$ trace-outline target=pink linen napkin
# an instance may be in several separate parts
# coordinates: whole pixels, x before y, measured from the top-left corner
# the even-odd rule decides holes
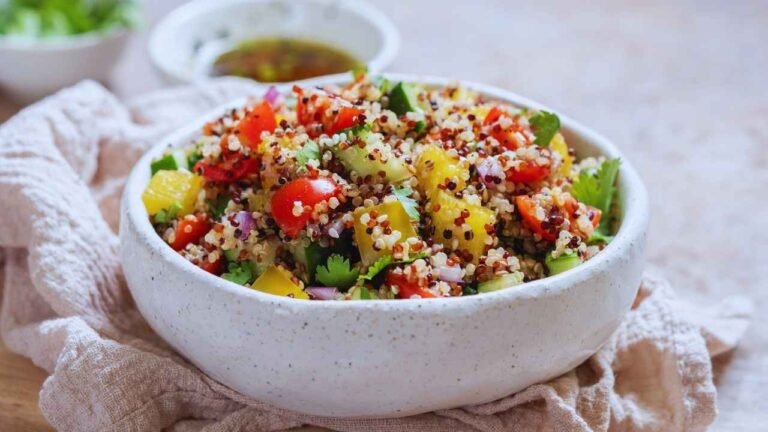
[[[664,280],[646,275],[633,309],[606,345],[581,366],[549,382],[539,384],[495,402],[397,419],[365,420],[324,418],[288,412],[245,397],[211,379],[174,352],[154,334],[136,310],[121,274],[117,241],[118,203],[124,179],[136,159],[150,146],[179,125],[228,100],[245,95],[262,93],[263,88],[237,79],[221,79],[202,86],[170,90],[143,97],[125,105],[96,83],[84,82],[28,108],[0,127],[0,262],[4,260],[0,328],[8,348],[27,357],[51,374],[41,390],[40,405],[47,420],[60,431],[142,431],[166,429],[180,431],[275,431],[308,424],[343,431],[464,431],[575,430],[580,431],[703,430],[716,418],[716,390],[712,378],[711,358],[734,348],[749,323],[750,303],[739,299],[726,300],[714,309],[696,309],[678,300]]]

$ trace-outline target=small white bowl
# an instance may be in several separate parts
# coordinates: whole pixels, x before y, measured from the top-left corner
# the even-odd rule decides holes
[[[107,81],[124,48],[131,32],[126,29],[117,29],[106,33],[93,33],[64,37],[54,37],[42,39],[13,36],[0,36],[0,86],[5,93],[22,103],[30,103],[64,87],[70,86],[84,79],[92,79],[103,82]]]
[[[120,235],[125,276],[138,308],[154,330],[179,352],[213,378],[250,397],[298,412],[335,417],[382,417],[411,415],[436,410],[491,401],[567,372],[598,350],[616,329],[635,298],[643,267],[648,204],[645,188],[629,161],[622,157],[619,185],[621,227],[612,243],[592,259],[568,272],[500,291],[467,297],[418,300],[347,301],[302,301],[271,295],[239,286],[201,270],[172,250],[154,231],[140,197],[150,177],[149,163],[171,145],[184,146],[199,134],[203,124],[221,115],[229,108],[243,106],[244,99],[211,112],[161,141],[141,158],[129,176],[122,201]],[[605,138],[561,114],[562,131],[580,156],[599,155],[621,157],[620,152]],[[478,84],[463,83],[489,97],[523,107],[544,108],[539,104],[501,89]],[[390,79],[442,85],[450,80],[404,75],[386,75]],[[323,79],[315,83],[341,82],[337,79]]]
[[[211,67],[217,56],[236,47],[240,42],[255,38],[282,36],[315,40],[342,49],[368,65],[369,71],[378,72],[391,63],[399,48],[399,35],[394,25],[387,17],[364,1],[347,0],[197,0],[179,7],[162,20],[153,31],[149,44],[150,58],[169,84],[190,83],[210,78]]]

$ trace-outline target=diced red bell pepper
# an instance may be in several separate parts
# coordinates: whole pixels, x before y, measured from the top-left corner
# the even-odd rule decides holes
[[[487,126],[491,126],[489,134],[500,143],[501,146],[510,150],[514,150],[524,144],[526,145],[530,144],[528,137],[523,132],[522,134],[525,138],[525,142],[521,144],[515,132],[522,132],[523,128],[514,119],[514,117],[509,114],[501,107],[495,105],[489,112],[482,123]],[[496,124],[502,117],[507,118],[513,121],[512,125],[506,128],[502,127],[500,124]]]
[[[420,286],[416,283],[409,281],[407,277],[403,274],[398,274],[391,271],[386,275],[386,281],[388,285],[398,287],[398,298],[403,299],[410,299],[413,295],[417,295],[423,298],[436,298],[437,296],[424,287]]]
[[[198,242],[202,237],[210,231],[211,225],[206,217],[197,215],[188,215],[181,219],[177,227],[174,240],[171,244],[171,247],[175,250],[182,250],[189,244]]]
[[[536,216],[536,205],[533,199],[525,195],[515,196],[515,203],[524,224],[535,233],[539,234],[544,239],[553,243],[556,239],[556,234],[543,228],[542,223]]]
[[[237,128],[239,132],[238,137],[242,144],[248,147],[252,150],[256,150],[261,142],[261,136],[263,132],[273,133],[277,126],[276,117],[271,105],[267,101],[263,101],[245,114],[247,115],[239,122]]]
[[[359,124],[360,116],[365,112],[361,109],[353,107],[342,107],[332,124],[326,131],[327,135],[332,135],[341,131]]]
[[[242,179],[252,174],[258,173],[259,167],[259,162],[256,158],[250,157],[246,157],[239,153],[233,153],[224,156],[221,162],[213,164],[203,161],[198,161],[193,170],[203,176],[208,181],[224,183],[231,183]]]
[[[551,167],[548,165],[540,165],[530,161],[524,161],[516,168],[511,169],[506,172],[506,180],[517,183],[528,183],[543,180],[550,174]]]

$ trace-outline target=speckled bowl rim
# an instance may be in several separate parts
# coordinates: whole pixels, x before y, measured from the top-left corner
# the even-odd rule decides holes
[[[306,308],[348,309],[354,312],[375,308],[411,310],[446,310],[448,306],[462,308],[496,299],[537,298],[567,289],[576,284],[590,279],[595,272],[617,261],[632,243],[644,240],[649,215],[647,193],[642,181],[632,165],[609,140],[587,127],[558,112],[563,127],[590,144],[604,156],[621,157],[620,180],[623,219],[614,240],[596,256],[576,268],[557,275],[526,283],[516,287],[473,296],[426,299],[408,299],[365,301],[306,301],[268,294],[238,285],[204,271],[179,255],[163,241],[154,231],[141,200],[141,195],[146,183],[140,180],[148,173],[151,160],[168,148],[169,144],[174,147],[182,144],[205,123],[219,116],[228,109],[244,105],[247,99],[241,98],[215,109],[164,138],[140,158],[129,175],[124,192],[122,208],[138,232],[138,241],[160,259],[164,260],[174,271],[189,272],[196,276],[202,284],[256,301],[269,302],[300,312]],[[467,81],[439,77],[401,74],[382,74],[389,79],[423,83],[429,86],[438,86],[458,82],[467,88],[475,90],[488,97],[523,107],[552,110],[539,103],[511,92],[491,86]],[[313,81],[315,85],[348,83],[349,78],[324,77]],[[281,92],[290,92],[291,84],[277,86]]]
[[[150,35],[148,50],[152,63],[157,70],[181,83],[193,83],[210,77],[197,77],[194,73],[166,60],[164,53],[166,48],[160,41],[163,34],[179,24],[196,16],[206,14],[213,10],[240,3],[258,3],[279,2],[288,0],[221,0],[214,2],[207,0],[194,0],[177,7],[157,24]],[[393,61],[400,48],[400,35],[398,29],[388,16],[366,1],[358,0],[292,0],[293,4],[308,3],[315,3],[328,5],[333,4],[350,10],[359,15],[370,22],[371,27],[376,29],[382,36],[382,47],[371,60],[366,63],[368,68],[372,72],[380,72]],[[341,80],[349,75],[345,72],[321,77]],[[304,80],[296,81],[296,83],[312,82],[318,78],[311,78]]]

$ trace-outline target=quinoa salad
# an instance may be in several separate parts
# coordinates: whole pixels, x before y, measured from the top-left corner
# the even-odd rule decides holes
[[[206,271],[244,287],[276,295],[311,300],[417,299],[466,296],[506,289],[572,269],[595,256],[610,242],[618,221],[615,201],[619,159],[579,158],[560,132],[560,120],[555,113],[522,109],[489,99],[456,83],[439,88],[389,80],[357,71],[348,85],[305,88],[295,86],[285,95],[271,87],[266,93],[204,125],[198,137],[183,148],[171,148],[151,163],[151,178],[141,198],[158,235],[183,258]]]

